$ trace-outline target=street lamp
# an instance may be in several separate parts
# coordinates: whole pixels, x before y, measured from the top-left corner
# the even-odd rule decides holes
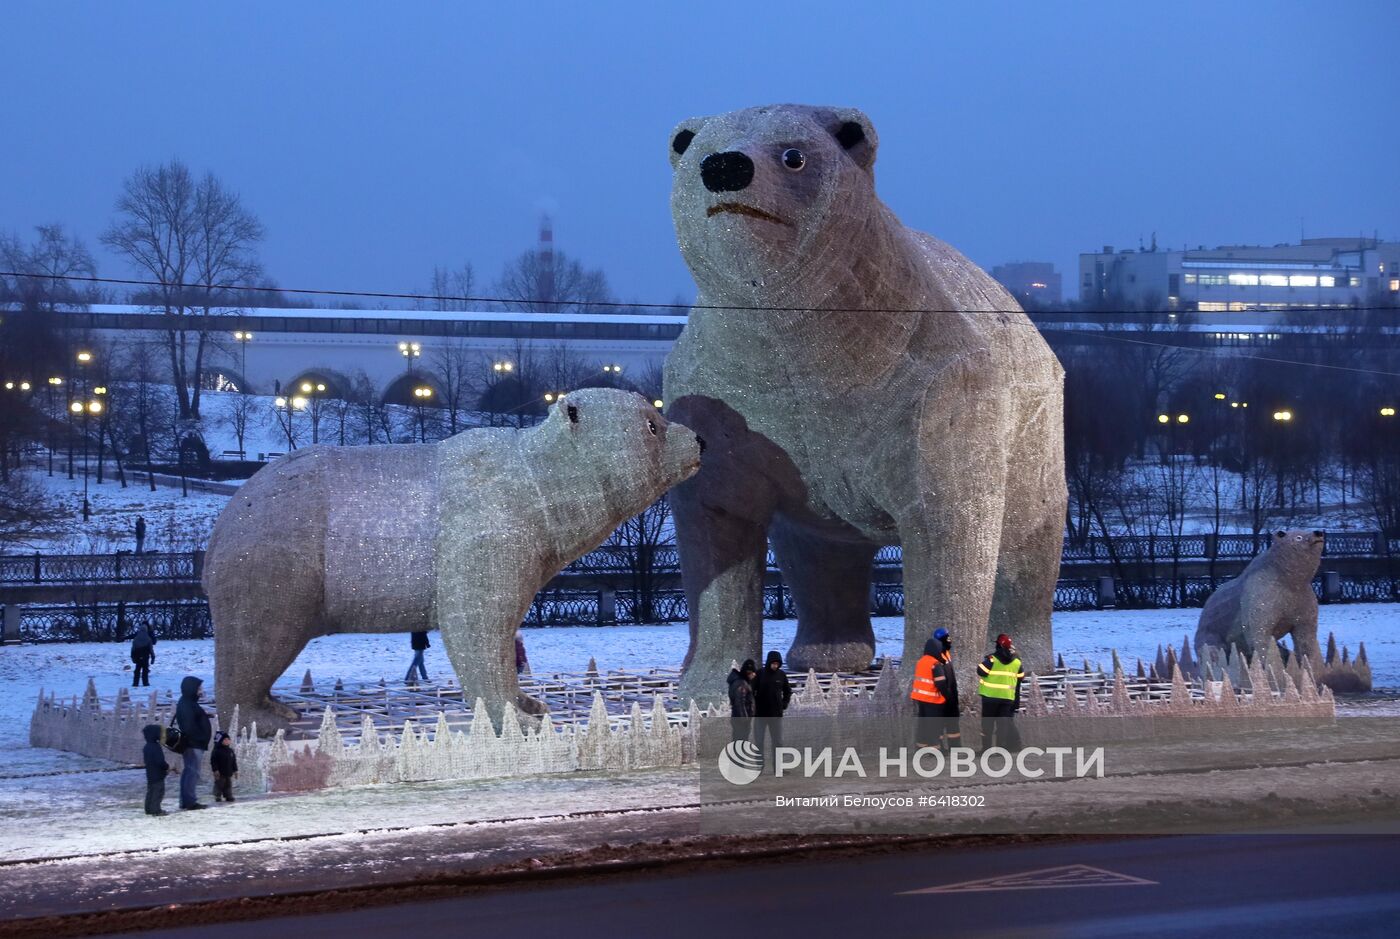
[[[89,499],[89,464],[88,455],[89,417],[102,414],[104,408],[103,403],[98,399],[86,401],[75,401],[70,404],[71,413],[82,416],[83,458],[83,497],[82,514],[84,522],[90,521],[91,511]]]
[[[553,403],[561,399],[565,396],[566,392],[547,391],[543,396],[545,403]]]
[[[1284,423],[1292,421],[1293,415],[1290,410],[1283,410],[1275,411],[1272,416],[1273,420]]]
[[[1384,417],[1392,417],[1396,415],[1396,408],[1387,406],[1380,409],[1380,415]]]
[[[663,407],[663,401],[660,399],[655,399],[652,403],[657,410],[661,410]]]
[[[63,378],[55,376],[47,379],[48,389],[48,405],[46,417],[49,428],[48,466],[48,476],[53,477],[53,460],[56,443],[54,437],[56,421],[54,417],[54,410],[55,406],[54,397],[57,390],[63,383]]]
[[[420,434],[420,442],[426,443],[424,407],[433,396],[433,389],[424,385],[413,388],[418,419]]]
[[[292,425],[294,413],[305,408],[307,401],[305,397],[295,396],[290,398],[279,396],[274,400],[274,408],[279,414],[279,422],[282,422],[287,436],[289,451],[295,448]],[[285,419],[280,415],[285,413]]]
[[[493,362],[492,367],[493,371],[499,374],[503,373],[507,374],[513,372],[514,366],[513,362],[506,360]]]
[[[247,345],[253,338],[253,333],[247,331],[239,330],[233,333],[234,340],[239,343],[240,349],[240,381],[246,386],[247,382],[246,377],[246,353]],[[240,387],[240,391],[247,393],[248,389],[245,387]]]
[[[421,343],[415,342],[399,341],[398,347],[401,354],[405,359],[406,373],[411,373],[414,359],[421,356]]]

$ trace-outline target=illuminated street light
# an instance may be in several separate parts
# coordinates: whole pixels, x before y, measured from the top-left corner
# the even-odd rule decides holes
[[[1188,414],[1183,413],[1178,415],[1176,419],[1178,424],[1184,424],[1189,423],[1190,418]]]
[[[1214,395],[1214,399],[1223,401],[1227,399],[1227,394],[1219,392]]]
[[[1281,410],[1273,413],[1272,417],[1275,421],[1282,422],[1288,422],[1292,420],[1293,415],[1290,410]]]
[[[77,353],[76,359],[79,363],[86,364],[92,361],[93,357],[92,353],[85,351],[81,351]]]
[[[655,399],[652,403],[655,408],[659,410],[663,408],[663,401],[660,399]]]
[[[83,413],[84,408],[82,402],[75,401],[70,404],[70,411],[75,414]]]
[[[1169,424],[1171,419],[1169,415],[1165,414],[1159,414],[1157,419],[1160,424]]]
[[[60,377],[51,377],[46,381],[52,386],[59,386],[63,384],[63,379]]]
[[[492,367],[494,372],[501,373],[509,373],[513,372],[514,366],[513,362],[506,360],[493,362]]]
[[[103,409],[103,406],[101,402],[96,400],[88,402],[87,407],[88,412],[95,415],[101,413]]]
[[[98,386],[93,389],[94,394],[99,395],[103,395],[107,394],[107,390],[106,386]]]
[[[5,385],[6,390],[13,390],[15,387],[15,383],[11,381],[12,382],[6,382]]]
[[[1387,406],[1380,409],[1380,415],[1384,417],[1394,417],[1396,413],[1396,408]]]

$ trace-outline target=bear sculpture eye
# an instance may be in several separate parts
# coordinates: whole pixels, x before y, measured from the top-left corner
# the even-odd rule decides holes
[[[649,431],[653,436],[657,436],[657,429],[656,425],[653,420],[648,419],[647,424]]]
[[[790,171],[799,171],[803,169],[807,159],[801,150],[791,148],[784,151],[782,155],[782,162]]]

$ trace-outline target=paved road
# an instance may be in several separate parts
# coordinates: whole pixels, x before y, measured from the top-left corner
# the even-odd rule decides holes
[[[747,867],[482,893],[460,898],[340,913],[146,933],[150,937],[343,939],[347,936],[412,935],[418,938],[486,936],[713,937],[727,933],[862,937],[1091,937],[1276,936],[1393,937],[1400,933],[1400,837],[1343,833],[1276,836],[1202,836],[916,852],[825,861],[762,863]],[[910,892],[997,877],[1000,883],[942,892]],[[1007,890],[1009,883],[1051,883],[1057,886]]]

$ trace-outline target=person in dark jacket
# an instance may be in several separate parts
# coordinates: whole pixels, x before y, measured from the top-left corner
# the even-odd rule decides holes
[[[788,677],[782,670],[782,655],[773,649],[767,655],[764,668],[758,675],[755,685],[755,712],[756,742],[762,754],[767,738],[771,737],[773,751],[782,746],[781,719],[790,702],[792,692]]]
[[[139,555],[143,553],[145,540],[147,531],[147,524],[143,516],[138,516],[135,523],[135,553]]]
[[[168,815],[162,806],[165,790],[165,780],[170,768],[164,754],[164,749],[160,740],[162,727],[156,724],[148,724],[143,727],[143,735],[146,741],[143,747],[143,759],[145,767],[147,784],[145,800],[145,814],[159,816]]]
[[[524,673],[529,666],[527,655],[521,632],[517,630],[514,641],[517,676]]]
[[[237,760],[230,736],[227,732],[220,732],[214,745],[210,759],[213,776],[213,785],[215,801],[235,802],[232,792],[232,780],[238,769]]]
[[[732,741],[746,740],[750,738],[755,710],[755,700],[754,685],[757,675],[756,665],[752,659],[747,659],[738,669],[732,669],[727,679],[731,709]]]
[[[184,747],[181,753],[183,765],[180,783],[180,804],[182,809],[202,809],[207,807],[196,799],[200,779],[200,766],[204,759],[212,737],[212,728],[209,715],[199,704],[202,694],[202,679],[195,676],[186,676],[181,683],[181,696],[176,707],[176,721]]]
[[[953,747],[961,746],[959,694],[955,669],[951,660],[951,638],[945,628],[938,628],[931,641],[936,646],[934,654],[936,661],[933,672],[935,684],[942,693],[943,702],[935,707],[939,710],[937,716],[940,721],[940,745],[946,756]]]
[[[414,631],[411,635],[411,647],[414,652],[414,656],[404,679],[406,683],[412,684],[416,683],[415,671],[426,683],[429,679],[424,662],[424,653],[431,645],[426,631]]]
[[[132,687],[149,686],[150,665],[155,661],[154,645],[156,641],[145,625],[137,627],[132,639],[130,654],[134,666]]]

